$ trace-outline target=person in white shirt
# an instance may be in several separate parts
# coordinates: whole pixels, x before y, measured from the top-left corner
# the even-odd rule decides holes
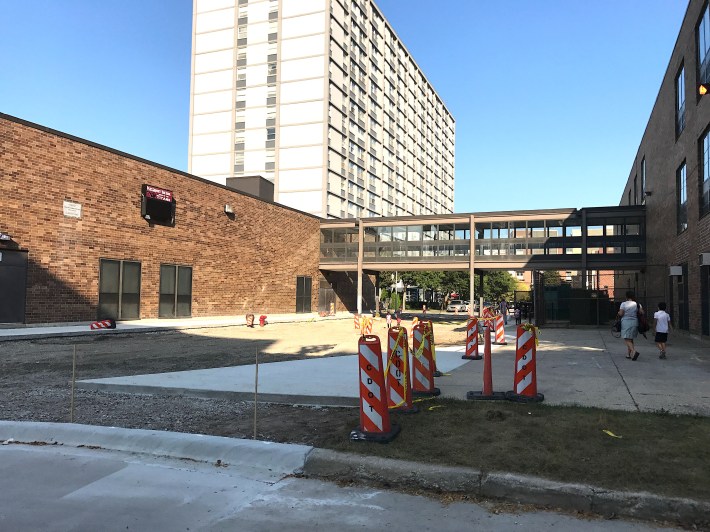
[[[666,311],[666,303],[661,301],[658,305],[658,311],[654,313],[655,329],[655,341],[660,352],[659,357],[661,359],[666,359],[666,344],[670,328],[672,328],[670,315]]]
[[[627,300],[621,303],[619,311],[617,315],[621,320],[621,335],[626,345],[628,352],[626,358],[636,361],[639,356],[639,352],[635,350],[634,341],[638,334],[638,313],[641,307],[635,300],[635,295],[633,291],[626,291]]]

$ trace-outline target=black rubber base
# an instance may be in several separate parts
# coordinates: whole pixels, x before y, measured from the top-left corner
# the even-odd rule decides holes
[[[438,396],[442,393],[440,389],[435,387],[432,391],[412,391],[413,397],[433,397]]]
[[[441,372],[437,370],[436,370],[433,375],[435,377],[441,377],[445,375]]]
[[[518,394],[513,391],[510,391],[505,394],[507,400],[520,403],[529,403],[540,402],[544,401],[544,395],[539,393],[533,396],[522,395]]]
[[[483,395],[483,391],[469,391],[466,395],[466,400],[506,400],[506,392],[493,392],[492,395]]]
[[[504,342],[500,343],[494,342],[493,345],[508,345],[507,342]]]
[[[388,443],[394,439],[402,429],[399,425],[392,423],[390,431],[385,433],[378,433],[364,432],[360,426],[350,432],[350,441],[369,441],[379,443]]]
[[[463,355],[461,358],[465,360],[480,360],[484,358],[480,355],[472,356]]]

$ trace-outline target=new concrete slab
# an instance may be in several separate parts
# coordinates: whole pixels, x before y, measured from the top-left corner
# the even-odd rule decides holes
[[[359,378],[358,355],[320,358],[263,364],[259,364],[258,389],[259,401],[304,404],[343,406],[357,406],[359,402]],[[219,397],[240,400],[254,400],[256,365],[198,370],[78,381],[77,386],[83,389],[108,390],[135,393],[149,393],[182,394],[203,397]],[[437,349],[437,365],[441,372],[451,372],[465,363],[461,358],[461,349]]]

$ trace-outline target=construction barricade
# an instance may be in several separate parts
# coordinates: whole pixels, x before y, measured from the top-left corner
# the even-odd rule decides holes
[[[540,402],[544,400],[544,395],[537,392],[536,373],[536,362],[537,328],[529,324],[517,326],[516,354],[515,363],[514,390],[508,392],[505,397],[509,400],[519,402]]]
[[[361,325],[361,320],[359,315],[358,314],[354,314],[354,329],[360,331]]]
[[[360,335],[368,335],[372,333],[373,319],[365,316],[362,316],[360,323]]]
[[[412,392],[414,396],[421,397],[425,396],[430,397],[440,395],[440,390],[434,386],[433,363],[433,357],[431,347],[431,329],[424,323],[419,323],[412,329],[413,343],[412,370]]]
[[[460,358],[470,360],[479,360],[483,358],[479,353],[478,330],[478,319],[474,317],[469,317],[467,324],[466,337],[467,335],[465,354]]]
[[[104,329],[116,329],[116,324],[115,320],[111,319],[107,319],[105,320],[101,320],[93,322],[89,325],[91,330]]]
[[[385,376],[388,395],[388,407],[402,413],[414,413],[419,410],[412,402],[411,381],[409,367],[409,359],[407,330],[402,327],[391,327],[388,333],[388,352]]]
[[[471,391],[467,392],[466,398],[470,400],[506,400],[506,392],[494,392],[492,388],[492,372],[491,349],[491,340],[488,326],[484,326],[484,359],[483,382],[483,387],[482,391]]]
[[[505,338],[504,321],[504,317],[502,314],[494,315],[495,333],[495,345],[507,345]]]
[[[430,319],[423,322],[428,327],[430,334],[430,338],[432,354],[433,366],[433,373],[434,377],[439,377],[443,376],[443,373],[439,371],[437,367],[436,346],[435,338],[434,333],[433,321]]]
[[[390,422],[390,418],[382,364],[381,345],[379,337],[375,336],[362,336],[358,343],[359,360],[360,418],[360,425],[350,433],[350,441],[370,441],[386,443],[394,439],[400,430],[399,426]]]
[[[415,316],[412,319],[412,329],[418,325],[419,323],[419,318]]]

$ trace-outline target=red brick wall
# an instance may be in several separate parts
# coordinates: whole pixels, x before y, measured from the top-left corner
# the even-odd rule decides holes
[[[162,263],[193,266],[193,317],[209,316],[296,312],[296,276],[312,276],[312,310],[318,309],[319,218],[247,196],[189,175],[122,154],[0,115],[0,231],[11,234],[18,248],[29,250],[26,315],[26,323],[95,320],[98,303],[99,258],[141,261],[141,319],[158,317],[159,271]],[[150,226],[140,215],[141,185],[145,183],[173,191],[177,204],[175,227]],[[63,200],[82,204],[81,220],[63,216]],[[225,203],[234,206],[235,218],[230,220],[223,212]]]

